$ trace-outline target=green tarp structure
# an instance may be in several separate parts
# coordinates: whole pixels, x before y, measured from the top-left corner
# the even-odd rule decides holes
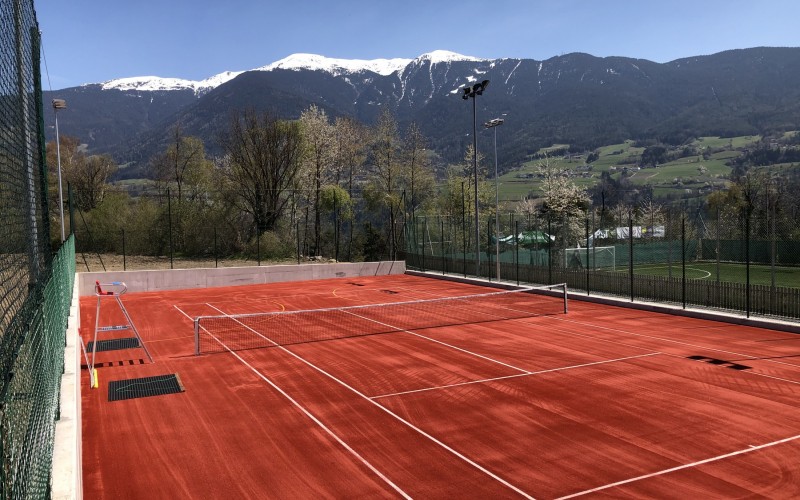
[[[518,235],[513,235],[501,236],[498,241],[502,244],[513,245],[517,243],[521,246],[530,247],[538,245],[547,245],[554,241],[555,237],[541,231],[532,230],[520,232]],[[492,236],[492,244],[496,241]]]

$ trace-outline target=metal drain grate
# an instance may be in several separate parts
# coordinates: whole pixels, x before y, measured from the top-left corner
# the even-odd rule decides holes
[[[184,388],[177,374],[168,374],[141,378],[113,381],[109,382],[109,401],[115,401],[184,392]]]
[[[129,338],[123,338],[97,341],[96,346],[96,352],[100,352],[116,350],[131,349],[140,347],[139,340],[135,337],[131,337]],[[89,342],[87,348],[87,352],[92,352],[95,342]]]

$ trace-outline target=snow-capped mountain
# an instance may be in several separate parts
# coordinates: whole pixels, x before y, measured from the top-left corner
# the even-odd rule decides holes
[[[300,53],[294,54],[265,66],[249,70],[253,71],[271,71],[279,69],[297,71],[323,71],[335,76],[350,75],[365,72],[370,72],[385,76],[401,72],[411,64],[427,62],[431,64],[450,63],[460,61],[478,62],[480,59],[442,50],[437,50],[412,59],[399,58],[366,60],[329,58],[321,55]],[[153,76],[128,77],[111,80],[100,84],[103,90],[115,89],[125,91],[159,91],[192,90],[199,96],[233,79],[245,71],[227,71],[199,81]]]
[[[358,60],[336,59],[313,54],[301,54],[292,55],[268,65],[255,69],[259,71],[271,71],[275,69],[322,71],[327,72],[335,76],[370,71],[384,76],[389,75],[402,69],[413,60],[400,58],[392,59]]]
[[[174,78],[165,78],[154,76],[131,77],[112,80],[100,84],[103,90],[109,90],[113,89],[125,91],[165,91],[184,90],[188,89],[193,91],[197,94],[201,94],[217,87],[241,74],[241,71],[238,72],[226,71],[203,80],[197,81]]]
[[[498,140],[499,155],[520,162],[533,150],[556,143],[588,148],[632,138],[679,143],[687,138],[705,135],[747,135],[800,126],[800,48],[752,48],[684,59],[662,64],[646,60],[575,53],[543,60],[503,58],[486,60],[437,49],[412,59],[343,60],[308,54],[295,54],[254,70],[225,72],[200,81],[152,77],[125,78],[45,93],[45,102],[56,97],[68,100],[68,109],[58,115],[61,134],[76,136],[88,145],[90,152],[112,152],[120,163],[145,164],[154,153],[162,150],[170,129],[179,122],[184,133],[202,138],[211,154],[218,153],[218,136],[228,126],[232,110],[249,109],[268,112],[284,119],[296,119],[308,106],[317,105],[332,117],[349,116],[369,125],[384,110],[392,111],[402,128],[414,121],[438,153],[448,161],[461,161],[467,143],[471,143],[472,106],[464,104],[459,90],[475,81],[488,80],[492,83],[482,97],[475,100],[478,123],[506,114],[506,120]],[[52,137],[52,108],[45,106],[45,122]],[[478,134],[479,149],[489,148],[489,134]]]

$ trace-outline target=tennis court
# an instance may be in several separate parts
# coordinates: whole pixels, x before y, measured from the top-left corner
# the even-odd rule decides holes
[[[136,346],[97,353],[98,389],[83,391],[83,483],[85,498],[392,498],[750,497],[797,498],[800,494],[800,335],[572,300],[567,314],[557,288],[549,294],[501,292],[497,289],[407,274],[244,286],[127,294],[124,302],[154,363]],[[180,389],[172,394],[108,401],[114,391],[165,375],[174,375]],[[91,342],[95,325],[95,297],[81,298],[81,336]],[[102,309],[100,324],[118,324],[122,317],[112,308]],[[89,387],[89,370],[83,370],[83,387]],[[122,338],[129,334],[110,331],[107,336]]]

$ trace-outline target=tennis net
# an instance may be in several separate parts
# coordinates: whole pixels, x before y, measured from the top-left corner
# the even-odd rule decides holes
[[[547,315],[567,313],[567,284],[547,286],[463,296],[320,309],[232,315],[198,316],[194,321],[196,354],[280,346],[345,338],[459,325],[474,324]]]

